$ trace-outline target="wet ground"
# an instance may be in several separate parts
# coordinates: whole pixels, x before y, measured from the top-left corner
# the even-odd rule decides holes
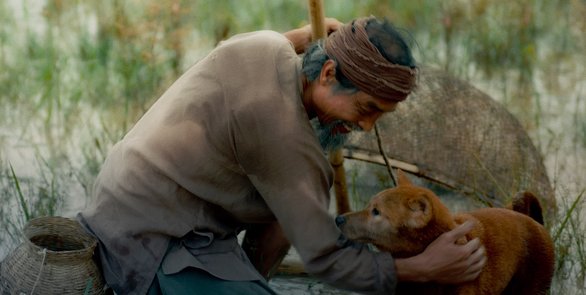
[[[298,276],[290,276],[280,275],[271,280],[269,284],[278,294],[294,295],[317,294],[358,294],[355,293],[339,290],[331,287],[322,283],[314,278]]]
[[[351,295],[358,294],[337,289],[325,284],[317,279],[309,276],[301,271],[301,263],[294,249],[293,248],[285,258],[279,270],[279,273],[268,283],[278,294],[291,295],[322,294]]]

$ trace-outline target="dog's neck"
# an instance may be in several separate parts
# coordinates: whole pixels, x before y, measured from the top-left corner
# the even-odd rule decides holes
[[[409,244],[409,247],[405,247],[406,250],[398,253],[392,253],[395,257],[399,258],[410,257],[419,254],[424,251],[426,247],[439,237],[442,234],[454,228],[454,226],[440,222],[436,223],[431,221],[428,225],[423,228],[417,229],[404,229],[402,234],[404,237],[408,237],[405,242]]]
[[[400,251],[388,249],[386,250],[392,253],[394,257],[401,258],[410,257],[419,254],[424,251],[426,247],[430,244],[442,234],[456,228],[456,223],[448,209],[442,203],[436,203],[434,207],[433,217],[426,226],[419,228],[406,228],[400,229],[400,235],[405,238],[405,246],[400,248],[404,249]]]

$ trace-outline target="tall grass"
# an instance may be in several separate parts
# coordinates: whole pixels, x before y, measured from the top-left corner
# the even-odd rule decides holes
[[[29,218],[42,215],[71,215],[87,201],[93,181],[111,146],[117,142],[163,91],[185,70],[222,39],[241,32],[262,29],[284,31],[307,23],[308,13],[303,1],[277,0],[227,0],[223,1],[147,0],[62,1],[0,0],[0,154],[0,249],[9,249],[19,240],[19,230]],[[556,241],[557,267],[553,293],[576,294],[585,285],[586,262],[583,219],[586,215],[584,202],[586,145],[586,87],[582,86],[585,75],[586,27],[586,3],[573,0],[487,0],[473,1],[377,0],[359,1],[325,1],[327,14],[343,21],[370,14],[389,18],[398,26],[409,31],[415,42],[415,57],[422,63],[436,65],[486,91],[503,104],[522,122],[542,154],[559,201],[558,215],[549,228]],[[350,187],[356,208],[365,196],[355,181]],[[384,188],[384,169],[375,168],[373,172]],[[360,174],[350,172],[355,178]]]
[[[37,163],[44,166],[39,166],[35,171],[39,173],[32,177],[17,177],[18,173],[10,163],[8,163],[8,168],[0,172],[0,220],[0,253],[4,253],[4,249],[11,249],[16,243],[22,240],[21,230],[25,223],[31,219],[42,216],[53,216],[58,214],[66,205],[66,194],[70,193],[63,190],[68,187],[60,182],[67,178],[55,171],[54,167],[42,159],[38,158]]]
[[[565,197],[561,198],[560,203],[562,213],[557,221],[551,229],[552,236],[556,247],[556,276],[553,282],[552,291],[553,294],[577,294],[578,290],[584,290],[586,286],[586,247],[585,243],[586,237],[586,224],[584,221],[584,215],[579,212],[586,212],[586,204],[585,200],[586,190],[582,190],[576,197]]]

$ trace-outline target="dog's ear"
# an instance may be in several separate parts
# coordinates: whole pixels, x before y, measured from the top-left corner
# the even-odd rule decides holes
[[[432,215],[432,207],[431,203],[424,194],[414,198],[410,199],[408,202],[408,207],[411,211],[411,215],[407,224],[410,228],[421,228],[428,224],[431,219]]]
[[[398,186],[411,186],[412,184],[411,182],[404,172],[400,169],[399,168],[397,173],[398,179]]]

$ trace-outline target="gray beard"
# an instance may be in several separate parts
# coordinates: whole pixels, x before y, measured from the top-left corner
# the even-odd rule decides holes
[[[336,126],[343,123],[341,121],[337,121],[327,124],[323,124],[316,118],[311,120],[312,126],[318,138],[320,144],[322,148],[325,152],[330,152],[342,148],[348,139],[350,133],[339,133],[333,131]]]

